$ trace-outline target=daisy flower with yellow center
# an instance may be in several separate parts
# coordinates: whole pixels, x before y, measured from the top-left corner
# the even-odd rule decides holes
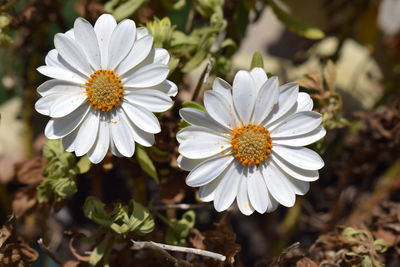
[[[218,77],[214,82],[212,90],[205,92],[204,103],[207,113],[191,108],[180,109],[181,118],[191,125],[181,130],[177,135],[180,155],[177,162],[181,168],[190,172],[186,179],[188,186],[199,187],[200,200],[213,201],[216,211],[227,210],[235,200],[242,214],[249,215],[256,211],[260,213],[271,212],[276,209],[279,203],[287,207],[294,206],[296,195],[304,195],[309,189],[309,182],[317,180],[319,176],[318,171],[324,166],[324,162],[318,154],[312,150],[304,147],[324,137],[326,132],[321,125],[322,119],[320,114],[312,111],[313,103],[308,93],[299,92],[298,84],[290,83],[280,86],[276,77],[268,78],[262,68],[255,68],[249,72],[242,70],[236,73],[232,86]]]
[[[167,80],[169,55],[165,49],[153,48],[153,38],[145,28],[137,28],[134,21],[127,19],[117,24],[113,16],[105,14],[100,16],[93,27],[89,22],[81,18],[75,19],[74,28],[65,33],[56,34],[54,40],[55,48],[49,52],[45,59],[46,65],[38,68],[40,73],[52,79],[39,86],[38,92],[42,97],[35,103],[35,109],[40,113],[51,117],[45,129],[45,136],[50,139],[61,139],[66,150],[80,156],[87,155],[94,164],[101,161],[109,150],[116,156],[132,157],[135,150],[135,142],[144,146],[151,146],[154,142],[154,134],[160,132],[160,124],[152,112],[163,112],[170,108],[173,102],[170,97],[177,95],[177,88],[175,84]]]

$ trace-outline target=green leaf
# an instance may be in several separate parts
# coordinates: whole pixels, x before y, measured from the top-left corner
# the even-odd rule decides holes
[[[90,258],[89,263],[94,266],[96,266],[102,259],[103,258],[106,251],[107,241],[109,240],[105,239],[101,241],[99,245],[94,248],[90,255]]]
[[[83,206],[83,211],[85,216],[95,222],[103,226],[108,227],[113,223],[108,212],[105,211],[105,204],[101,202],[98,198],[90,196],[88,196]]]
[[[264,66],[264,63],[263,58],[260,52],[259,51],[255,51],[257,52],[254,52],[251,63],[251,68],[249,69],[257,68],[255,67],[262,68],[263,70]]]
[[[383,253],[387,251],[388,247],[388,245],[385,240],[379,238],[374,241],[374,246],[375,250],[379,253]]]
[[[182,107],[185,108],[194,108],[204,112],[207,112],[204,106],[198,103],[199,102],[191,101],[184,101],[186,102],[182,103]]]
[[[285,11],[278,6],[273,0],[268,1],[273,11],[279,20],[285,25],[287,29],[297,34],[310,39],[321,39],[325,36],[324,32],[313,25],[312,24],[295,17]]]
[[[183,8],[186,4],[186,0],[178,0],[177,2],[173,4],[173,9],[175,10],[179,10]]]
[[[117,21],[127,18],[133,15],[143,4],[146,0],[138,0],[118,1],[113,0],[108,2],[105,6],[105,10],[113,15]]]
[[[87,156],[83,156],[78,162],[77,165],[79,172],[79,174],[83,174],[88,172],[90,170],[91,164],[91,163],[88,157]]]
[[[133,213],[131,217],[135,218],[140,223],[136,223],[131,226],[134,231],[141,234],[146,234],[151,232],[154,230],[155,224],[153,219],[149,211],[139,203],[133,200],[131,200],[129,204],[134,206],[133,207]]]
[[[185,65],[182,69],[182,72],[187,73],[194,69],[195,68],[200,65],[207,56],[208,52],[204,50],[199,50]]]
[[[176,221],[171,223],[172,227],[168,228],[165,238],[165,242],[169,244],[175,245],[179,245],[183,246],[186,242],[186,238],[189,234],[191,229],[194,227],[195,223],[195,218],[196,218],[194,210],[190,210],[183,214],[182,219],[176,222]]]
[[[136,145],[136,152],[135,150],[136,159],[138,162],[142,170],[152,178],[158,183],[159,183],[159,179],[157,173],[157,171],[152,161],[145,150],[141,145],[137,144]]]

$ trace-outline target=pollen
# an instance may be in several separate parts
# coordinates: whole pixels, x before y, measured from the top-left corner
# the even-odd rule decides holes
[[[124,89],[120,78],[118,74],[111,70],[97,70],[96,72],[90,75],[90,77],[85,84],[86,94],[90,105],[94,108],[103,111],[109,111],[116,107],[120,105],[123,97],[123,93]]]
[[[233,129],[231,135],[231,143],[233,150],[233,156],[242,163],[242,165],[250,166],[251,165],[257,165],[261,163],[268,158],[271,153],[272,145],[272,140],[269,132],[266,128],[253,124],[248,124],[248,125]]]

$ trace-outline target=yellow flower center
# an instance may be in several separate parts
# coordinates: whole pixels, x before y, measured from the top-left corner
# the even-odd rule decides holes
[[[271,153],[272,145],[272,140],[269,131],[266,129],[257,125],[252,124],[248,124],[248,125],[236,128],[233,129],[232,134],[231,144],[233,148],[233,156],[238,160],[244,165],[257,165],[267,159]]]
[[[123,86],[120,78],[118,74],[111,70],[98,70],[92,74],[85,84],[86,93],[89,103],[93,108],[104,111],[109,111],[115,107],[120,105],[123,97]]]

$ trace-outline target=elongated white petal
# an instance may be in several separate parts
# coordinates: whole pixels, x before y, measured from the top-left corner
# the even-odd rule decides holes
[[[97,38],[96,34],[91,24],[86,20],[82,18],[75,19],[74,28],[74,33],[75,39],[82,49],[86,55],[89,62],[95,71],[101,68],[101,55]]]
[[[212,118],[221,124],[230,129],[235,128],[239,124],[239,120],[238,120],[232,105],[223,95],[218,92],[214,91],[206,91],[204,97],[204,104],[207,111]]]
[[[154,86],[159,84],[166,79],[168,75],[169,69],[167,65],[159,64],[151,64],[143,67],[137,70],[130,75],[124,82],[124,86],[129,87],[140,88],[144,88]]]
[[[132,48],[136,35],[136,26],[134,21],[130,20],[123,20],[117,25],[112,34],[109,42],[108,53],[108,69],[115,69],[128,54]],[[118,151],[119,149],[117,145]]]
[[[249,72],[241,70],[237,72],[234,79],[232,89],[233,87],[233,102],[236,110],[241,121],[245,124],[249,123],[253,113],[256,97],[256,91],[254,82]]]
[[[165,65],[169,63],[170,57],[170,56],[167,50],[163,48],[155,48],[154,51],[154,56],[153,63],[158,63],[165,64]]]
[[[292,147],[280,145],[274,145],[272,151],[282,158],[286,160],[297,167],[308,170],[317,170],[321,169],[324,165],[322,158],[314,151],[304,147]]]
[[[64,148],[67,152],[71,152],[72,153],[75,149],[75,142],[77,134],[79,129],[76,129],[69,134],[63,138],[62,139],[62,143],[64,147]]]
[[[89,105],[82,105],[67,116],[62,118],[51,119],[46,126],[45,131],[45,136],[49,139],[59,139],[69,134],[78,127],[86,116],[89,111],[90,107]]]
[[[269,195],[266,183],[264,179],[260,169],[254,167],[252,171],[247,178],[248,182],[247,181],[248,187],[248,194],[250,201],[252,205],[259,213],[263,213],[267,210],[269,202]]]
[[[49,116],[53,117],[54,118],[60,118],[66,116],[75,110],[84,103],[84,102],[87,98],[85,94],[82,91],[78,93],[64,94],[60,97],[54,101],[50,108]]]
[[[221,175],[209,183],[199,188],[199,197],[201,201],[205,202],[209,202],[214,200],[215,196],[216,189],[220,182],[223,177]]]
[[[278,99],[278,103],[271,114],[265,119],[263,124],[267,126],[268,127],[277,120],[279,119],[287,113],[296,103],[299,89],[298,84],[294,83],[289,83],[283,85],[279,87],[280,94]]]
[[[145,59],[151,51],[153,42],[153,37],[149,35],[138,40],[134,43],[132,48],[128,54],[122,61],[119,65],[117,69],[117,72],[121,75],[125,74],[127,72],[133,68]]]
[[[173,100],[164,93],[156,90],[150,89],[143,89],[139,90],[125,90],[125,95],[124,99],[133,104],[141,106],[152,112],[163,112],[169,109],[173,104]]]
[[[95,143],[99,128],[99,112],[89,112],[87,116],[80,126],[77,135],[75,143],[75,153],[77,156],[81,156],[85,154],[90,150],[94,143]]]
[[[141,145],[145,147],[151,147],[154,143],[155,141],[154,134],[144,131],[135,125],[134,123],[130,122],[130,126],[133,132],[132,132],[134,140]],[[129,119],[126,120],[130,121]]]
[[[56,79],[70,82],[75,83],[78,85],[83,85],[86,81],[83,77],[76,73],[69,71],[69,70],[51,66],[42,66],[38,68],[37,67],[37,71],[46,76],[52,78]]]
[[[269,191],[274,198],[282,205],[288,207],[292,207],[295,202],[295,193],[293,187],[286,178],[285,176],[271,160],[268,165],[263,170],[263,175]]]
[[[75,93],[77,94],[84,91],[82,87],[75,84],[67,81],[63,81],[55,79],[54,79],[46,81],[37,88],[37,92],[42,96],[47,96],[51,94],[64,94],[64,93],[68,94]]]
[[[102,161],[107,153],[108,150],[110,145],[110,130],[108,126],[108,122],[104,121],[106,120],[101,120],[99,125],[99,129],[96,141],[93,147],[89,150],[88,155],[89,160],[93,163],[96,164]]]
[[[123,102],[121,106],[124,110],[129,119],[137,126],[144,131],[151,133],[159,133],[161,130],[161,128],[157,118],[156,119],[155,115],[146,109],[138,105],[134,105],[128,102]]]
[[[36,111],[43,115],[45,115],[49,116],[50,113],[50,109],[54,102],[63,96],[60,94],[49,94],[51,95],[46,95],[46,96],[41,98],[35,103],[35,107]]]
[[[232,99],[232,87],[229,83],[222,79],[217,77],[214,81],[212,86],[213,90],[218,92],[223,95],[226,99]]]
[[[178,88],[177,88],[176,84],[168,80],[166,80],[161,83],[155,86],[151,87],[151,89],[157,90],[162,92],[166,94],[171,97],[175,97],[176,96],[178,92]]]
[[[55,35],[54,42],[55,46],[60,56],[69,64],[77,70],[82,73],[88,76],[92,73],[92,70],[84,52],[77,44],[76,41],[64,34],[58,34]]]
[[[303,92],[299,92],[297,102],[297,107],[296,112],[303,111],[311,111],[313,108],[313,102],[309,94]]]
[[[257,124],[261,122],[271,113],[277,102],[279,97],[278,80],[276,77],[272,77],[263,84],[259,90],[255,104],[254,114],[252,121]]]
[[[326,134],[326,131],[321,125],[314,130],[308,133],[300,135],[288,137],[281,137],[279,136],[272,139],[273,140],[272,145],[277,144],[291,146],[305,146],[313,143],[323,138]]]
[[[279,204],[273,197],[269,192],[268,197],[269,195],[269,200],[268,204],[269,204],[267,209],[266,212],[272,212],[276,210],[279,205]]]
[[[183,108],[181,109],[180,109],[179,113],[183,120],[184,120],[188,123],[194,125],[212,129],[213,130],[220,133],[230,133],[230,130],[217,122],[209,115],[206,113],[197,109],[191,108]]]
[[[296,195],[304,195],[309,191],[310,187],[310,186],[309,182],[298,180],[293,178],[289,176],[286,176],[287,180],[291,183],[293,188]]]
[[[56,49],[53,49],[49,51],[45,58],[45,62],[47,66],[50,66],[62,68],[66,68],[66,66],[65,66],[59,61],[58,57],[59,55]]]
[[[195,167],[204,161],[206,159],[191,159],[184,157],[181,155],[179,155],[177,159],[177,163],[180,168],[187,171],[190,171]]]
[[[116,147],[121,154],[126,157],[132,157],[135,150],[135,146],[132,131],[129,126],[129,122],[124,113],[123,113],[121,109],[114,111],[111,115],[111,119],[109,122],[110,131],[112,139]]]
[[[229,140],[225,137],[220,135],[213,131],[203,127],[197,126],[189,126],[180,131],[177,135],[177,139],[180,142],[179,151],[183,156],[194,159],[199,158],[204,158],[212,156],[217,154],[231,147]]]
[[[294,178],[299,180],[306,181],[310,182],[315,181],[319,178],[319,174],[317,170],[305,170],[301,168],[295,166],[284,159],[280,157],[280,156],[273,152],[271,155],[271,160],[282,169],[285,173]]]
[[[263,85],[267,80],[268,79],[266,74],[264,70],[261,68],[255,67],[257,68],[253,68],[250,72],[250,74],[254,81],[256,88],[257,93],[261,88]]]
[[[315,112],[309,111],[301,111],[290,116],[284,121],[277,126],[271,131],[271,136],[273,140],[276,137],[289,137],[296,136],[308,133],[316,129],[322,123],[322,118],[320,114]]]
[[[220,175],[226,168],[230,166],[234,158],[230,156],[217,156],[209,159],[196,166],[189,174],[186,179],[187,185],[194,187],[202,186],[209,183]]]
[[[239,171],[240,169],[237,163],[233,163],[228,167],[227,167],[226,171],[221,174],[222,177],[220,182],[216,189],[214,199],[214,206],[217,211],[222,211],[227,209],[231,206],[237,195],[241,177]]]
[[[239,186],[237,198],[237,204],[239,209],[243,214],[248,216],[252,214],[255,210],[253,206],[251,205],[248,194],[248,179],[245,177],[241,177],[241,182]]]
[[[144,37],[149,34],[147,29],[144,27],[139,27],[136,29],[137,35],[137,39],[140,39]]]
[[[117,25],[117,24],[113,16],[108,14],[102,14],[97,20],[94,26],[94,29],[98,40],[101,57],[101,68],[103,69],[107,69],[109,55],[108,57],[109,46],[110,40],[113,32]]]

